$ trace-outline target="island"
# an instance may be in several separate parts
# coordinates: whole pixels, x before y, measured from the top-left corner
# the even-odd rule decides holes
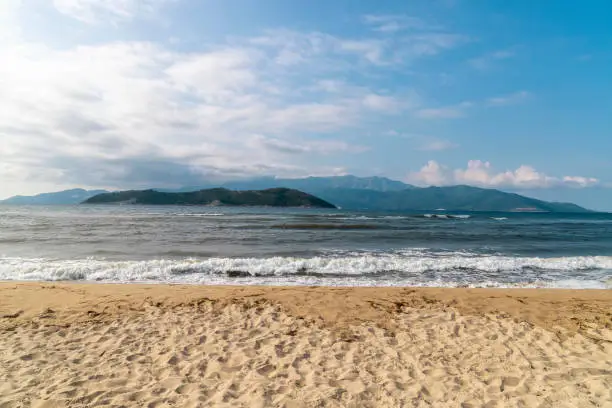
[[[224,188],[213,188],[196,191],[172,193],[159,191],[151,189],[147,190],[131,190],[98,194],[85,200],[82,204],[124,204],[147,205],[189,205],[212,206],[255,206],[278,207],[327,208],[336,208],[336,206],[315,196],[294,189],[284,188],[274,188],[262,190],[254,190],[234,191]]]
[[[181,187],[172,189],[160,187],[143,191],[126,191],[110,194],[106,191],[77,189],[27,196],[16,196],[0,201],[0,205],[73,205],[83,203],[113,203],[128,202],[148,204],[223,205],[307,206],[318,207],[322,200],[329,209],[332,205],[348,210],[422,212],[449,211],[539,213],[589,213],[593,211],[571,203],[549,202],[507,191],[463,185],[436,187],[419,187],[382,177],[359,177],[347,175],[346,176],[314,177],[288,179],[269,177],[247,179],[215,184],[204,181],[202,185]],[[282,197],[291,197],[290,203],[285,204]],[[308,197],[317,198],[319,204],[309,201]],[[261,190],[269,192],[262,194]],[[271,197],[278,196],[278,200]]]

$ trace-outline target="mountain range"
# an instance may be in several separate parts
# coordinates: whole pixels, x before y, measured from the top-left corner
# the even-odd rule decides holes
[[[58,192],[44,193],[32,196],[27,196],[17,195],[4,200],[0,200],[0,204],[21,205],[60,205],[77,204],[82,202],[89,198],[102,193],[106,193],[106,190],[87,190],[78,188],[80,189],[71,189]]]
[[[518,194],[469,186],[429,187],[421,188],[383,177],[358,177],[357,176],[311,177],[298,179],[260,178],[216,184],[206,184],[195,186],[188,186],[177,189],[154,189],[159,192],[174,193],[190,192],[219,187],[231,190],[261,190],[280,187],[299,190],[345,209],[364,210],[427,211],[442,209],[449,211],[528,211],[551,212],[588,212],[589,210],[574,204],[550,202],[527,197]],[[78,204],[98,194],[108,192],[103,190],[88,190],[76,189],[53,193],[46,193],[31,197],[17,196],[0,202],[0,204]]]

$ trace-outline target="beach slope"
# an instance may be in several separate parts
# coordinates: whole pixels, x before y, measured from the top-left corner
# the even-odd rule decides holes
[[[204,407],[209,406],[246,407],[378,407],[384,406],[449,407],[576,407],[609,406],[612,399],[612,291],[581,290],[501,289],[243,287],[29,283],[0,282],[0,407]]]

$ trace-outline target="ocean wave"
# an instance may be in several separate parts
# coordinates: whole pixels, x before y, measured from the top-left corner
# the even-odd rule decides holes
[[[177,212],[173,213],[157,212],[147,212],[143,213],[134,213],[130,215],[137,216],[145,216],[166,217],[170,216],[175,217],[214,217],[223,216],[226,214],[220,213],[183,213]]]
[[[471,218],[471,215],[466,215],[458,214],[460,215],[448,214],[424,214],[421,216],[425,218],[442,219],[467,219]]]
[[[336,214],[309,214],[307,215],[294,215],[295,217],[314,218],[326,218],[336,220],[349,220],[347,221],[356,220],[381,220],[404,219],[409,219],[414,217],[409,216],[395,215],[358,215]]]
[[[441,256],[420,254],[416,251],[412,253],[358,254],[351,256],[327,256],[307,258],[280,257],[262,258],[213,258],[174,260],[164,259],[140,261],[110,261],[102,259],[60,260],[13,258],[0,258],[0,280],[140,282],[187,283],[238,283],[281,284],[311,284],[328,285],[347,284],[427,286],[520,286],[536,284],[543,287],[580,287],[584,286],[605,288],[609,285],[612,268],[612,257],[584,257],[538,258],[494,256],[476,256],[460,252]],[[247,282],[236,282],[236,279],[251,279]]]
[[[169,215],[175,216],[192,217],[214,217],[223,216],[226,214],[220,213],[173,213]]]
[[[281,224],[273,225],[269,228],[276,229],[281,229],[312,230],[342,230],[365,229],[376,229],[380,227],[370,224],[336,224],[332,223],[320,224],[288,224]]]

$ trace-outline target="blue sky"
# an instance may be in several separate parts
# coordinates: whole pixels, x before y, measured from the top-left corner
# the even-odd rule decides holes
[[[361,2],[351,1],[205,0],[5,0],[0,7],[0,197],[75,187],[131,188],[194,185],[197,181],[273,175],[285,177],[344,174],[385,176],[420,185],[470,184],[520,192],[541,198],[573,201],[596,208],[612,210],[612,45],[612,3],[608,1],[470,1],[464,0]]]

